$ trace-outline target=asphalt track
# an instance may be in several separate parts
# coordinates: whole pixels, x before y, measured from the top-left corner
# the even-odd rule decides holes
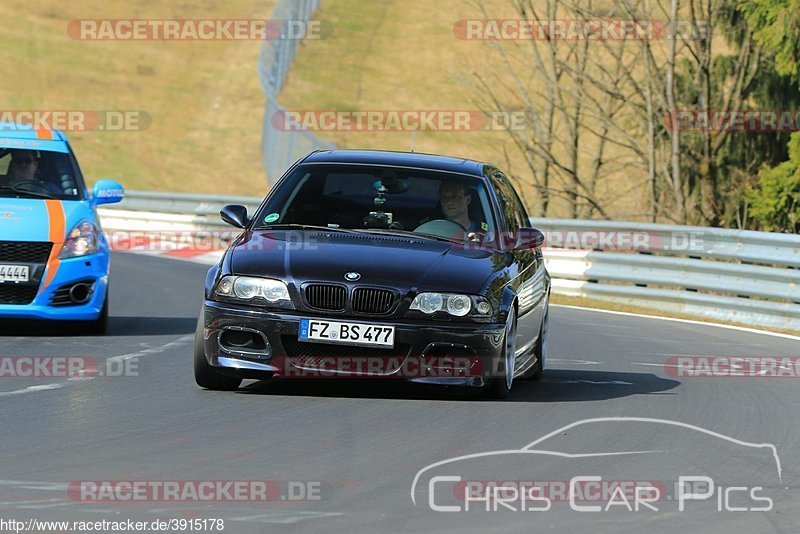
[[[543,382],[517,382],[508,401],[484,401],[456,390],[434,389],[397,382],[367,383],[338,380],[244,383],[239,392],[209,392],[195,386],[191,370],[192,341],[206,267],[199,264],[119,253],[113,258],[110,333],[104,338],[81,337],[35,325],[5,324],[0,341],[0,356],[86,356],[118,366],[135,361],[133,376],[82,378],[0,378],[0,519],[77,521],[223,518],[226,532],[732,532],[800,532],[800,423],[800,381],[792,378],[672,377],[662,363],[671,355],[798,356],[798,340],[708,326],[555,307],[551,311],[551,361]],[[770,512],[718,511],[718,493],[706,501],[689,502],[680,513],[673,492],[658,503],[659,510],[578,512],[561,500],[545,511],[482,510],[479,505],[467,512],[436,512],[428,505],[428,484],[433,473],[466,477],[472,480],[565,480],[578,475],[600,475],[606,480],[671,480],[680,475],[705,475],[720,485],[759,486],[774,500]],[[67,494],[69,482],[91,480],[231,480],[318,481],[320,499],[266,502],[84,502]],[[559,429],[589,418],[644,417],[654,421],[612,419],[579,424],[546,438],[535,448],[569,453],[575,456],[506,453],[447,462],[451,458],[490,451],[515,451]],[[744,444],[774,444],[781,472],[768,449]],[[600,456],[596,453],[654,451],[640,454]],[[713,434],[660,420],[693,425]]]

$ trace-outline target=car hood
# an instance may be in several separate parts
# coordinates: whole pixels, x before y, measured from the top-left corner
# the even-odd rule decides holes
[[[83,218],[94,218],[94,212],[86,201],[67,201],[21,198],[0,198],[0,241],[52,241],[58,243],[63,242],[68,232]]]
[[[344,274],[352,271],[361,274],[358,284],[386,286],[407,290],[434,290],[473,293],[479,293],[487,280],[495,271],[502,268],[502,254],[479,250],[469,250],[443,242],[413,237],[317,232],[264,231],[245,233],[232,249],[231,268],[233,274],[274,277],[297,282],[318,281],[346,282]]]

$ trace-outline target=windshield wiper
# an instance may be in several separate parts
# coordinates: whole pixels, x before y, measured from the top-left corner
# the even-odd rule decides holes
[[[38,192],[27,190],[14,185],[9,186],[0,186],[0,191],[11,191],[20,194],[28,195],[32,196],[36,198],[53,199],[57,199],[58,198],[48,193]]]
[[[360,231],[365,233],[388,234],[390,235],[395,234],[426,238],[453,243],[463,244],[466,240],[461,240],[454,238],[443,237],[439,235],[403,230],[389,229],[365,229]]]
[[[312,225],[292,223],[279,223],[277,224],[273,224],[265,225],[254,228],[254,230],[281,230],[286,229],[309,230],[329,231],[347,233],[356,233],[359,231],[345,228],[332,227],[317,225]]]
[[[404,230],[382,229],[366,229],[359,232],[386,234],[405,235],[411,237],[418,237],[431,239],[450,243],[467,247],[477,247],[477,249],[493,252],[499,250],[492,242],[475,241],[467,239],[462,240],[454,238],[449,238],[438,235]],[[471,233],[472,232],[467,232],[467,236]]]
[[[305,230],[328,231],[353,234],[384,234],[395,235],[399,234],[418,237],[426,238],[455,243],[462,243],[462,241],[437,235],[402,230],[382,229],[354,229],[292,223],[279,223],[267,225],[257,227],[253,230],[277,230],[292,229]]]

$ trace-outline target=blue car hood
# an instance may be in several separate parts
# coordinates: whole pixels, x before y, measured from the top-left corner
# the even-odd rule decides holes
[[[81,220],[85,218],[96,220],[96,214],[87,201],[65,201],[22,198],[0,198],[0,241],[52,241],[56,243],[63,243],[68,232]]]

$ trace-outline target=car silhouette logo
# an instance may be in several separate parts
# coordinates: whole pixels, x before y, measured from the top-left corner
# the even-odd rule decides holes
[[[346,280],[351,281],[356,281],[360,279],[361,277],[360,273],[356,272],[349,272],[344,275],[344,276]]]

